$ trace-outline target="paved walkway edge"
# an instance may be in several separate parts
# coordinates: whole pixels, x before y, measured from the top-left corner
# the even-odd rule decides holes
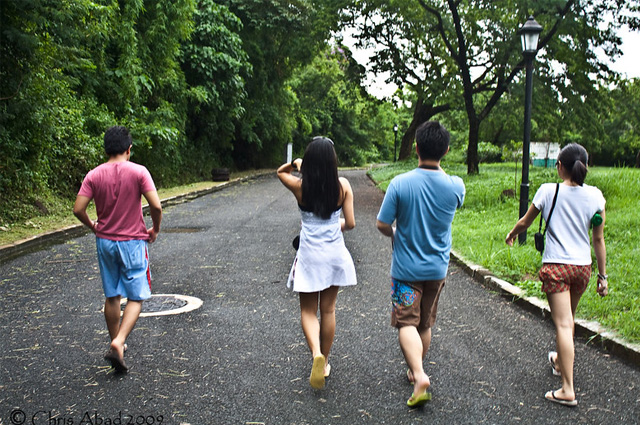
[[[466,260],[458,253],[452,250],[451,255],[452,260],[477,282],[492,290],[506,297],[510,298],[512,302],[522,306],[535,313],[539,313],[546,318],[551,318],[548,303],[541,298],[526,296],[524,290],[506,281],[493,276],[489,270]],[[626,342],[615,333],[595,321],[589,321],[581,319],[576,319],[575,324],[576,334],[586,338],[589,343],[596,343],[616,356],[632,363],[640,367],[640,345]]]
[[[59,243],[86,234],[90,230],[80,223],[75,225],[71,225],[63,228],[47,232],[8,244],[0,246],[0,257],[1,261],[7,261],[30,251],[41,249],[51,244]],[[212,187],[179,195],[160,200],[163,207],[189,201],[196,198],[225,189],[234,185],[270,174],[274,173],[274,171],[262,171],[243,177],[229,180]],[[148,206],[143,206],[143,213],[148,215]]]

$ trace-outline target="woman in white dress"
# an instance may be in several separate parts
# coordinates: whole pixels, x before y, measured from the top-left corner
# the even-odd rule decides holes
[[[338,177],[337,159],[332,140],[322,137],[315,137],[308,146],[302,159],[298,158],[279,167],[277,171],[278,177],[285,187],[294,194],[301,212],[301,226],[299,247],[288,280],[288,286],[300,294],[301,325],[313,358],[313,364],[309,380],[312,387],[318,389],[324,387],[325,377],[329,376],[330,368],[328,358],[333,342],[336,328],[335,313],[336,298],[340,287],[356,285],[355,267],[351,256],[345,246],[342,231],[353,229],[355,225],[352,188],[346,178]],[[292,174],[293,170],[301,171],[301,178]],[[320,320],[318,320],[318,306],[320,311]]]

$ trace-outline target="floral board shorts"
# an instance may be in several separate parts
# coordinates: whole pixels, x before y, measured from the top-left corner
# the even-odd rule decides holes
[[[440,280],[430,281],[406,282],[392,279],[392,305],[391,326],[398,328],[409,326],[416,326],[420,332],[430,328],[435,324],[439,297],[445,283],[444,279]]]
[[[541,290],[547,294],[564,292],[570,290],[577,294],[582,294],[586,291],[591,275],[591,265],[582,266],[566,264],[559,264],[549,263],[543,265],[539,272],[539,277],[542,282]]]

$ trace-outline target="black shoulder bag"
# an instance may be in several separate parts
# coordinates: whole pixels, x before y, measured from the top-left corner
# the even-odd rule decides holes
[[[544,231],[541,234],[542,226],[542,212],[540,215],[540,222],[539,231],[534,234],[534,238],[535,246],[536,250],[542,254],[544,250],[545,244],[545,236],[551,216],[555,207],[558,194],[559,190],[559,184],[558,182],[556,189],[549,214],[546,220]]]

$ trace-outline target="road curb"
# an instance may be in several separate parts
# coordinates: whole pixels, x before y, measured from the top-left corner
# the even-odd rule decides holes
[[[540,314],[545,318],[551,318],[548,302],[536,297],[526,296],[524,290],[506,281],[493,276],[489,270],[466,260],[458,253],[452,250],[451,255],[452,260],[458,265],[474,280],[484,286],[508,298],[515,303],[534,313]],[[575,324],[576,335],[586,338],[588,342],[597,344],[617,357],[625,360],[640,367],[640,345],[626,342],[614,332],[606,328],[596,321],[589,321],[581,319],[576,319]]]
[[[75,225],[71,225],[63,228],[47,232],[8,244],[0,246],[0,261],[7,261],[34,250],[39,250],[51,245],[61,243],[67,240],[84,235],[90,230],[80,223]],[[163,207],[174,205],[189,201],[208,194],[216,192],[240,183],[274,173],[274,171],[261,171],[251,175],[230,180],[211,187],[163,199],[160,201]],[[143,214],[148,214],[148,206],[143,206]]]

